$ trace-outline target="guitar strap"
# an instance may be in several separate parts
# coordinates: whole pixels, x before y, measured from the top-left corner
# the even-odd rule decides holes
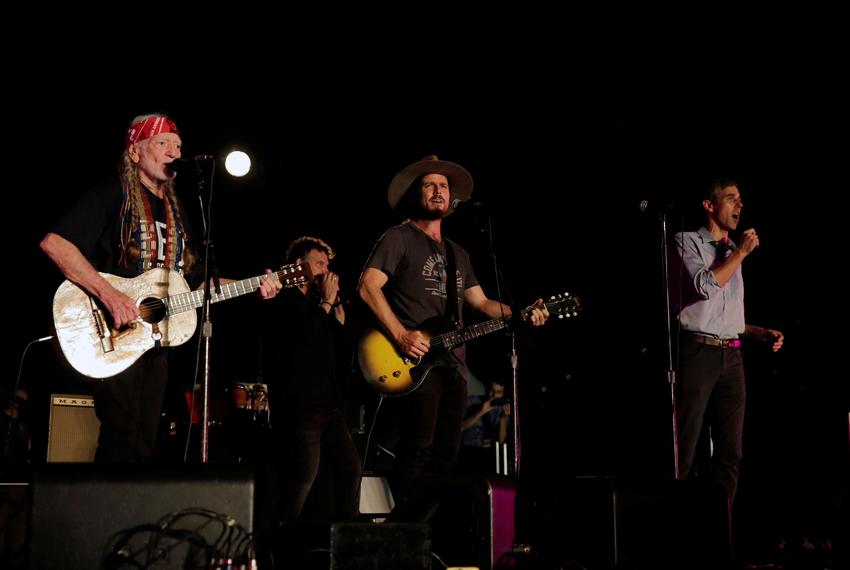
[[[454,253],[454,249],[448,239],[445,241],[446,247],[446,291],[447,295],[446,306],[446,317],[453,323],[458,323],[460,319],[458,308],[457,283],[456,260]]]

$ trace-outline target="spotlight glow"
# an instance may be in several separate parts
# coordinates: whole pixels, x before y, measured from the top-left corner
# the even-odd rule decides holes
[[[250,157],[244,151],[231,151],[227,156],[225,160],[225,168],[228,173],[235,177],[241,177],[245,175],[250,171],[251,165]]]

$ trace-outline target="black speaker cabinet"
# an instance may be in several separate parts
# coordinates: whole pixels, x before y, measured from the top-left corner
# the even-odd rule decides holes
[[[540,499],[544,515],[539,528],[541,548],[546,558],[553,562],[575,560],[588,569],[635,568],[671,568],[712,569],[725,566],[730,557],[729,528],[725,493],[720,486],[701,481],[631,481],[600,477],[579,477],[563,480],[561,488],[552,491],[551,497]]]
[[[34,569],[75,569],[148,567],[165,568],[203,567],[204,550],[208,545],[221,552],[244,552],[248,544],[246,533],[252,530],[254,490],[253,473],[244,467],[217,465],[179,466],[77,464],[46,464],[35,471],[33,479],[32,528],[30,567]]]
[[[515,508],[516,494],[513,480],[505,477],[473,474],[428,474],[419,481],[388,517],[387,521],[424,522],[432,527],[432,549],[448,566],[474,566],[482,568],[493,568],[507,563],[515,535]]]
[[[47,453],[47,462],[93,462],[98,441],[100,423],[95,414],[93,396],[85,395],[52,394],[51,399]]]
[[[331,524],[316,522],[282,523],[274,532],[269,545],[272,551],[275,568],[291,568],[301,570],[363,570],[429,570],[431,566],[431,527],[426,524],[381,522],[383,523],[357,522]],[[263,559],[260,568],[273,567],[269,560]]]
[[[28,517],[30,506],[30,500],[29,485],[24,481],[13,482],[2,480],[0,484],[0,568],[23,568],[27,553],[28,525]]]

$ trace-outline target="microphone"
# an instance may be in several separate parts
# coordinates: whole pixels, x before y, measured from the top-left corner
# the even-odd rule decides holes
[[[651,212],[668,212],[676,209],[678,207],[674,204],[662,204],[646,200],[642,200],[639,205],[640,211],[644,213]]]
[[[476,209],[480,209],[485,207],[484,201],[472,201],[468,198],[463,200],[457,198],[452,200],[451,205],[452,210],[456,210],[460,207],[464,207]]]
[[[203,162],[213,161],[216,158],[212,155],[208,155],[204,154],[202,155],[198,155],[193,158],[178,158],[165,165],[167,168],[177,173],[191,171],[193,170]]]
[[[179,173],[191,170],[195,168],[195,163],[193,160],[185,158],[176,158],[172,162],[165,164],[166,168],[174,172]]]

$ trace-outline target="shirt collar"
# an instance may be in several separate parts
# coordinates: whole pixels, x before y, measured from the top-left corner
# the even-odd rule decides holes
[[[702,240],[703,244],[707,244],[712,246],[716,246],[719,242],[714,237],[708,229],[708,228],[704,226],[699,229],[698,234]],[[727,236],[727,242],[729,249],[735,250],[737,246],[733,240]]]

